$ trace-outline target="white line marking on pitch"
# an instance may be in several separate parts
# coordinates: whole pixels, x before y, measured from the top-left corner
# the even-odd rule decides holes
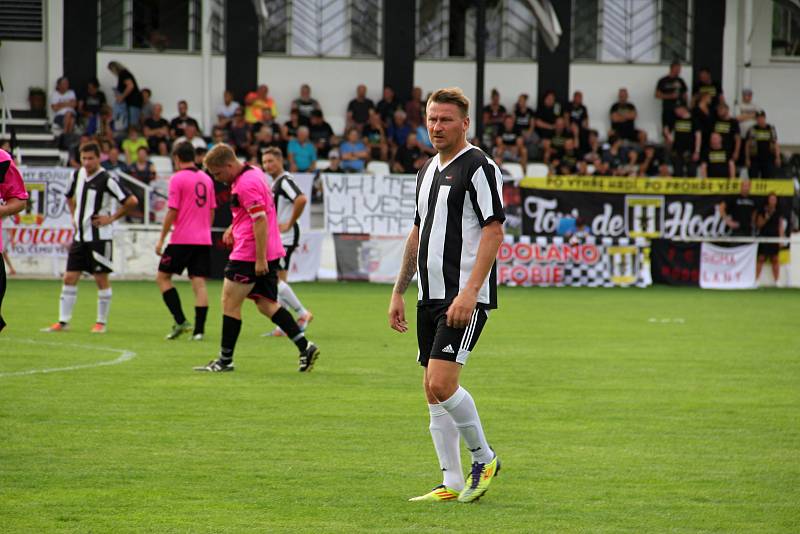
[[[0,377],[19,376],[69,371],[106,366],[117,365],[133,359],[137,355],[133,351],[122,349],[118,349],[107,347],[101,347],[89,345],[50,342],[25,339],[6,338],[10,341],[13,341],[37,345],[66,346],[96,351],[104,351],[120,353],[120,356],[113,360],[55,368],[36,369],[12,372],[0,373]]]
[[[684,324],[685,320],[682,318],[656,318],[652,317],[648,319],[649,324],[650,323],[673,324]]]

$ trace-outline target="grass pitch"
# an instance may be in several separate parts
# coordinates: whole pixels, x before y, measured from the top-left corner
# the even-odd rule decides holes
[[[215,356],[219,338],[219,283],[212,284],[207,341],[164,341],[171,322],[154,283],[115,283],[109,334],[91,336],[97,294],[91,282],[82,280],[72,331],[58,336],[37,331],[56,319],[60,283],[12,280],[4,308],[10,326],[0,338],[0,530],[8,532],[795,532],[800,531],[800,299],[796,291],[715,292],[683,289],[500,289],[500,302],[463,373],[463,383],[476,399],[489,440],[503,459],[503,471],[477,505],[406,503],[440,482],[417,365],[414,332],[401,336],[385,326],[390,287],[361,284],[296,284],[295,290],[316,316],[308,334],[323,350],[313,374],[298,374],[296,351],[288,340],[258,337],[272,326],[247,303],[234,372],[214,376],[190,370]],[[91,365],[126,357],[127,350],[136,356],[119,364],[46,373],[9,375],[27,371]],[[192,306],[189,286],[180,284],[185,312]],[[408,293],[412,320],[414,291]]]

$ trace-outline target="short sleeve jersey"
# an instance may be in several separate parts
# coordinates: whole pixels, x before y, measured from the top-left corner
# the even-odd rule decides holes
[[[469,144],[444,166],[440,167],[438,154],[427,161],[417,174],[417,187],[415,225],[419,227],[418,272],[418,305],[444,304],[452,301],[466,284],[475,265],[482,228],[493,221],[503,222],[505,218],[502,200],[502,173],[496,164],[479,148]],[[476,306],[488,309],[497,307],[497,276],[495,263],[479,291]]]
[[[92,224],[93,217],[99,215],[111,215],[114,207],[113,202],[123,203],[131,193],[113,176],[101,167],[90,176],[83,166],[75,172],[65,197],[75,199],[75,209],[73,215],[73,222],[76,229],[75,241],[87,242],[111,240],[113,236],[113,229],[112,225],[97,227]]]
[[[277,178],[273,184],[272,189],[279,224],[287,223],[291,218],[294,208],[294,201],[303,193],[294,180],[291,174],[285,172]],[[298,222],[294,222],[296,223],[287,231],[281,234],[281,239],[284,246],[289,247],[296,247],[299,243],[300,231]]]
[[[28,200],[28,194],[24,186],[21,174],[17,168],[10,154],[0,148],[0,203],[4,203],[11,198],[16,198],[22,200]],[[2,218],[0,218],[0,250],[3,250],[2,231]]]
[[[235,260],[252,262],[256,261],[256,244],[254,230],[254,220],[262,216],[266,217],[267,224],[266,247],[266,260],[271,261],[285,256],[285,250],[282,244],[278,227],[276,212],[271,192],[264,174],[253,166],[245,165],[231,186],[231,193],[232,231],[234,242],[234,246],[229,258]]]
[[[211,245],[211,228],[212,224],[211,211],[216,208],[216,200],[213,181],[207,174],[195,168],[179,170],[170,178],[168,193],[168,207],[177,211],[177,216],[173,225],[173,230],[170,239],[170,244],[195,245]]]

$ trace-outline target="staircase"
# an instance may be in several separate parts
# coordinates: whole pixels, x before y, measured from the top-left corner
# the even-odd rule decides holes
[[[51,132],[51,127],[45,114],[28,110],[11,110],[11,120],[6,122],[5,135],[0,132],[0,142],[10,140],[12,131],[16,132],[16,153],[20,158],[22,165],[35,166],[57,166],[66,163],[59,150],[56,136]]]

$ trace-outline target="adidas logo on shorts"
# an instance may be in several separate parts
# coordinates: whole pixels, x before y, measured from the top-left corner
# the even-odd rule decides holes
[[[443,353],[447,353],[454,354],[454,350],[452,346],[453,345],[449,345],[442,349],[442,350]]]

